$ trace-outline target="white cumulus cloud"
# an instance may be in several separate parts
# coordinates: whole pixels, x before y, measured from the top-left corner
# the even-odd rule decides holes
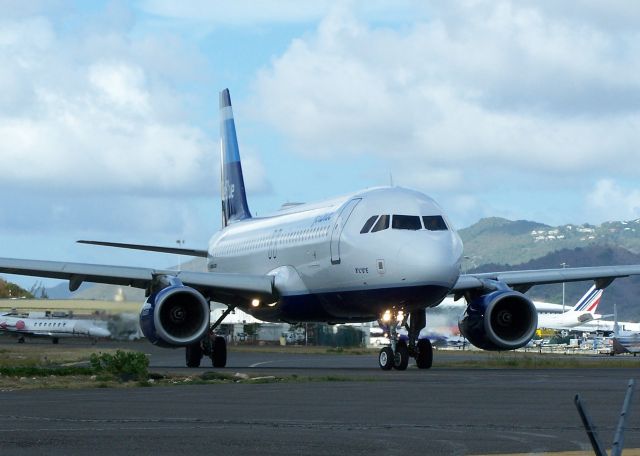
[[[640,157],[640,82],[634,75],[640,72],[640,31],[602,27],[591,15],[569,17],[549,3],[497,1],[428,2],[429,18],[396,28],[371,25],[341,10],[325,16],[315,32],[298,39],[261,71],[255,81],[256,115],[281,131],[298,153],[311,157],[337,158],[346,154],[371,154],[391,162],[403,160],[413,174],[425,170],[459,167],[464,177],[473,179],[480,172],[502,170],[502,178],[520,170],[538,174],[543,180],[605,169],[613,172],[636,173],[625,164]]]
[[[0,90],[0,162],[3,168],[0,191],[17,197],[4,205],[2,229],[6,233],[23,229],[52,231],[70,230],[72,226],[113,232],[152,231],[159,233],[189,231],[200,199],[210,200],[211,211],[216,210],[219,146],[216,118],[204,118],[194,95],[211,78],[203,75],[212,70],[195,43],[161,31],[146,33],[142,28],[136,29],[135,17],[125,4],[115,2],[105,6],[104,14],[91,15],[67,5],[61,15],[44,8],[23,8],[17,4],[0,6]],[[269,183],[260,161],[254,156],[246,163],[247,187],[257,192],[268,191]],[[210,234],[212,226],[203,226],[199,235]],[[65,27],[66,22],[74,22],[74,27]]]
[[[595,218],[600,221],[619,220],[630,220],[640,218],[640,189],[631,189],[625,188],[611,179],[602,179],[597,182],[592,190],[587,196],[587,208],[590,212],[591,220]]]

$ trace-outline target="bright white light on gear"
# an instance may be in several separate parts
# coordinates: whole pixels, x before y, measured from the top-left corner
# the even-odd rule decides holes
[[[257,299],[253,299],[251,303],[251,306],[254,307],[258,307],[260,305],[260,301]]]
[[[382,317],[382,320],[385,322],[389,322],[391,319],[391,313],[388,309],[387,311],[385,311]]]

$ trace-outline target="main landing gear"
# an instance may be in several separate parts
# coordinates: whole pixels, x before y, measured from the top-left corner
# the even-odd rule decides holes
[[[398,370],[407,370],[410,356],[415,358],[417,367],[421,369],[427,369],[432,366],[433,356],[432,346],[429,339],[418,339],[419,334],[426,324],[426,318],[424,308],[410,313],[408,325],[406,315],[402,319],[401,326],[406,327],[408,331],[408,340],[398,335],[397,326],[398,316],[403,314],[396,311],[390,312],[388,320],[388,332],[390,341],[390,345],[380,350],[378,359],[381,369],[386,370],[390,370],[394,368]],[[387,318],[383,318],[380,326],[387,326],[386,322]]]
[[[185,357],[187,367],[199,367],[202,359],[205,355],[211,359],[212,365],[214,367],[226,367],[227,355],[226,339],[222,336],[217,336],[213,333],[209,333],[205,338],[200,341],[185,347]]]
[[[227,346],[226,339],[222,336],[217,336],[214,331],[229,313],[233,311],[234,307],[228,307],[227,309],[216,322],[211,325],[207,334],[203,339],[198,342],[192,344],[185,347],[185,355],[187,367],[199,367],[203,356],[207,356],[211,359],[212,367],[221,368],[226,366],[227,358]]]

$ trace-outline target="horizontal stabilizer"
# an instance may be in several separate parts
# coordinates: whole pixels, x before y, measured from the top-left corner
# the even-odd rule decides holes
[[[121,243],[85,240],[79,240],[78,243],[105,246],[138,250],[150,251],[182,255],[198,257],[208,257],[208,251],[204,250],[181,248],[154,246],[134,244]]]

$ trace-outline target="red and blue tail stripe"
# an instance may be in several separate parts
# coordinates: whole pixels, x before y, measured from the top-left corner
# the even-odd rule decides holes
[[[574,311],[595,313],[596,309],[600,302],[603,291],[602,289],[597,289],[594,284],[586,293],[577,303],[572,310]]]

